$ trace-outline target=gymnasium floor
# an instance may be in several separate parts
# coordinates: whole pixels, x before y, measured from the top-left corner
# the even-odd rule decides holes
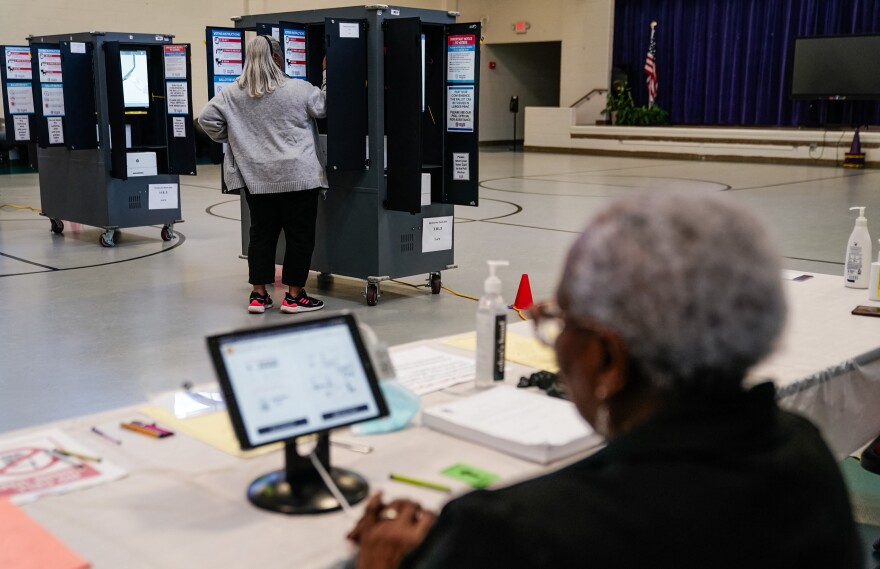
[[[32,210],[0,207],[0,432],[140,402],[157,392],[213,380],[203,338],[214,332],[295,318],[272,310],[261,316],[246,312],[246,262],[240,258],[239,198],[221,194],[218,166],[200,166],[198,176],[180,178],[184,223],[176,226],[178,240],[162,242],[158,226],[125,229],[116,248],[99,247],[100,229],[67,222],[63,235],[51,235],[49,222]],[[840,168],[662,160],[487,150],[480,155],[481,202],[479,208],[455,208],[455,270],[443,272],[443,284],[458,292],[479,296],[486,273],[485,259],[507,259],[512,265],[501,273],[504,297],[512,302],[521,273],[529,275],[535,299],[552,296],[566,249],[589,218],[607,199],[639,191],[717,192],[754,208],[773,227],[788,268],[840,275],[845,246],[856,215],[847,208],[865,205],[872,235],[880,238],[880,170],[851,171]],[[318,291],[313,272],[308,291],[325,300],[328,309],[351,309],[389,345],[472,330],[475,303],[444,291],[439,295],[401,283],[423,285],[426,274],[383,284],[380,303],[368,308],[363,298],[364,281],[338,276],[328,290]],[[861,498],[856,512],[862,521],[877,524],[880,519],[880,488],[850,460],[844,473]],[[0,175],[0,203],[40,208],[37,174]],[[868,526],[867,535],[880,532]]]
[[[294,317],[274,310],[260,316],[247,313],[246,261],[240,259],[239,197],[219,193],[219,166],[200,166],[198,176],[181,178],[183,223],[175,226],[179,239],[163,243],[158,226],[125,229],[116,248],[99,247],[100,229],[67,222],[63,235],[51,235],[49,221],[30,210],[0,207],[0,323],[3,339],[0,343],[0,432],[138,402],[157,391],[173,388],[185,382],[202,383],[213,378],[203,339],[214,332]],[[512,266],[501,271],[504,297],[512,302],[521,274],[528,274],[535,299],[552,296],[566,249],[594,211],[612,197],[639,191],[721,192],[756,209],[773,226],[789,268],[832,274],[841,274],[843,253],[855,216],[847,207],[864,204],[873,236],[880,237],[880,170],[872,170],[598,157],[579,155],[495,151],[483,151],[480,164],[481,200],[479,208],[456,207],[454,270],[443,272],[443,284],[456,291],[479,297],[486,272],[485,259],[508,259]],[[472,330],[475,303],[444,291],[439,295],[398,283],[383,283],[379,306],[367,307],[363,298],[364,281],[337,276],[328,291],[318,291],[313,272],[307,289],[325,300],[328,309],[353,309],[388,345]],[[0,175],[0,203],[40,208],[37,174]],[[421,286],[427,275],[415,275],[400,281]]]

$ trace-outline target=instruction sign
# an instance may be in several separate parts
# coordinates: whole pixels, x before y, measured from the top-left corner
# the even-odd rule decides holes
[[[215,96],[220,93],[222,89],[230,85],[236,81],[237,77],[227,76],[221,76],[215,77],[214,84],[214,92]]]
[[[452,249],[453,223],[453,216],[442,216],[444,217],[426,218],[423,220],[422,231],[422,252],[432,252]]]
[[[476,42],[476,36],[468,34],[466,35],[448,35],[447,81],[451,83],[460,82],[474,82],[475,78]]]
[[[46,48],[40,48],[38,51],[38,63],[39,79],[40,83],[62,83],[62,78],[61,55],[60,49]]]
[[[31,83],[7,83],[7,94],[10,112],[12,114],[31,114],[35,112],[32,85]]]
[[[7,71],[7,79],[12,80],[32,80],[31,54],[28,47],[5,46],[5,64]]]
[[[63,120],[60,116],[46,117],[48,128],[49,144],[64,144],[64,137]]]
[[[475,87],[472,85],[464,85],[460,86],[447,86],[447,131],[468,132],[474,132],[474,109]]]
[[[214,75],[228,75],[237,76],[241,74],[243,65],[242,48],[242,41],[240,32],[228,30],[220,30],[212,29],[213,57],[213,63]]]
[[[178,184],[172,183],[167,184],[148,184],[148,208],[152,210],[155,209],[178,209]]]
[[[41,84],[42,94],[42,110],[44,116],[64,116],[65,114],[63,89],[63,85],[59,84]]]
[[[25,115],[14,115],[13,118],[15,141],[30,141],[30,131],[29,118]]]
[[[165,78],[168,79],[186,79],[186,45],[163,45]]]
[[[166,101],[168,114],[188,114],[189,104],[188,95],[187,82],[183,81],[168,81],[166,84]]]
[[[453,153],[453,180],[462,181],[470,181],[470,172],[469,153]]]
[[[284,44],[285,62],[285,71],[288,76],[299,79],[306,79],[306,34],[305,30],[285,30]]]
[[[186,122],[184,117],[174,116],[176,117],[172,117],[172,124],[173,136],[175,137],[186,138]]]

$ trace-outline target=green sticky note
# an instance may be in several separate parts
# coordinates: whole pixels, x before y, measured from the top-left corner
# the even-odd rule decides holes
[[[495,481],[500,479],[499,475],[489,472],[464,464],[457,464],[442,471],[441,474],[462,481],[471,486],[478,489],[485,488]]]

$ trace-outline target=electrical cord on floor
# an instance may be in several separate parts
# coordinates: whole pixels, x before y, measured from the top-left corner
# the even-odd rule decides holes
[[[6,204],[0,205],[0,209],[10,207],[8,208],[21,209],[30,210],[39,213],[41,212],[41,210],[30,206],[26,206],[11,204]]]
[[[441,286],[441,289],[451,293],[452,294],[456,296],[476,301],[479,301],[479,298],[477,297],[470,296],[453,290],[445,286]]]
[[[418,289],[425,288],[425,285],[417,285],[393,279],[389,279],[389,281],[398,284],[406,285],[407,286]]]
[[[441,286],[441,289],[446,291],[456,296],[468,299],[475,301],[479,301],[479,298],[457,292],[445,286]],[[424,285],[416,285],[393,279],[390,279],[390,282],[406,285],[417,289],[424,288]],[[528,320],[521,310],[511,305],[510,308],[517,312],[517,313],[522,320]]]

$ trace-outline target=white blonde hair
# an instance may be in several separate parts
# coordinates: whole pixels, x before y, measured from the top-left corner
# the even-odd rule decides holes
[[[557,293],[570,318],[597,322],[617,332],[627,346],[634,364],[654,386],[674,390],[690,387],[708,391],[720,391],[738,387],[747,369],[769,353],[782,329],[786,315],[779,256],[765,227],[749,210],[717,197],[678,193],[652,193],[628,197],[611,203],[596,216],[571,249]]]
[[[282,53],[278,41],[269,36],[256,36],[247,43],[246,56],[243,71],[237,80],[238,85],[242,88],[246,88],[251,97],[260,97],[275,90],[279,84],[283,83],[287,78],[283,72],[275,63],[272,57],[273,52],[278,54]]]

